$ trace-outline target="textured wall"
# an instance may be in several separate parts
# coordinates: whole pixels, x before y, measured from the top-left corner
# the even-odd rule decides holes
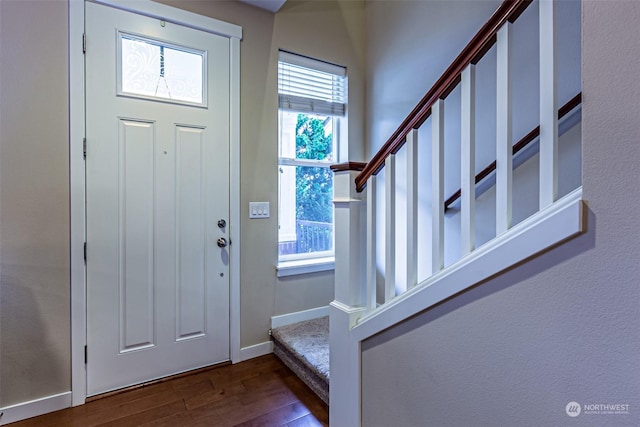
[[[354,160],[362,160],[363,134],[362,116],[364,97],[363,64],[364,10],[362,1],[311,1],[289,0],[276,15],[235,1],[212,1],[162,0],[163,3],[243,26],[243,39],[241,43],[241,278],[241,346],[245,347],[269,340],[267,332],[270,327],[270,317],[326,305],[333,299],[333,271],[278,279],[275,270],[278,255],[277,218],[278,185],[277,166],[277,53],[280,48],[347,66],[349,77],[349,157]],[[267,220],[248,220],[248,205],[250,201],[269,201],[271,205],[271,218]]]
[[[640,195],[637,163],[640,156],[639,87],[640,61],[636,52],[640,39],[637,29],[640,11],[637,1],[584,1],[583,6],[583,187],[589,210],[587,233],[365,342],[363,352],[363,413],[365,426],[476,426],[519,425],[639,426],[640,422],[640,287],[640,269],[638,265],[640,216],[635,213]],[[573,420],[565,414],[565,405],[572,400],[584,404],[629,404],[630,415],[581,415]]]
[[[0,407],[70,390],[69,249],[68,105],[67,1],[19,1],[1,0],[0,5],[0,231],[1,266],[0,287]]]
[[[481,1],[383,1],[369,0],[365,2],[366,32],[366,153],[368,159],[377,151],[482,25],[500,4],[501,0]]]

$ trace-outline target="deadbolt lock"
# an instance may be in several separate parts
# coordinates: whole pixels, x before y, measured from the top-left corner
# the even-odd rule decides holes
[[[222,229],[226,227],[226,221],[224,219],[220,219],[219,221],[218,219],[217,226]]]

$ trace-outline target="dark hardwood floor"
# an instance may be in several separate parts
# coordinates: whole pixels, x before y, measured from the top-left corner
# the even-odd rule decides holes
[[[11,427],[106,426],[252,426],[285,426],[289,427],[328,426],[328,407],[278,359],[271,354],[234,365],[229,365],[203,370],[193,374],[160,382],[95,400],[80,406],[59,411],[11,424]]]

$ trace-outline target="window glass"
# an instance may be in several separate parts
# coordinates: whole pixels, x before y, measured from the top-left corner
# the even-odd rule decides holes
[[[154,98],[177,102],[204,105],[204,52],[182,48],[147,39],[125,34],[120,34],[120,53],[119,57],[120,69],[120,84],[119,93],[123,95],[132,95],[147,98]]]
[[[333,175],[329,167],[334,161],[334,140],[332,131],[334,118],[327,116],[318,116],[301,113],[281,112],[281,131],[280,192],[280,255],[303,254],[314,254],[333,250]]]

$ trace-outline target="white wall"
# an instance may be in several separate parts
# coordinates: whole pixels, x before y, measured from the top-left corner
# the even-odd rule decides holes
[[[640,253],[638,202],[640,195],[637,164],[640,157],[639,86],[640,62],[635,48],[640,44],[637,22],[640,18],[640,4],[629,1],[603,2],[583,1],[582,40],[582,88],[583,92],[582,167],[584,197],[588,205],[588,229],[587,233],[365,342],[363,348],[363,413],[365,426],[416,425],[460,426],[493,425],[538,426],[542,425],[633,426],[640,424],[640,334],[640,287],[640,268],[635,254]],[[617,403],[630,405],[630,415],[581,415],[573,420],[565,414],[565,405],[571,401],[587,404]]]

